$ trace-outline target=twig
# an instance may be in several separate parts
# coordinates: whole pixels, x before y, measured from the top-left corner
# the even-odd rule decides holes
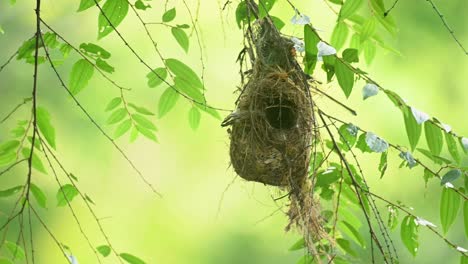
[[[0,122],[0,124],[4,123],[6,121],[21,107],[26,104],[33,99],[30,97],[28,98],[23,99],[23,102],[14,107]]]
[[[457,37],[452,29],[447,22],[444,16],[440,11],[432,0],[425,0],[430,4],[441,20],[444,26],[448,31],[457,44],[463,51],[466,54],[464,55],[468,55],[468,52],[466,48],[465,48]]]
[[[0,72],[2,72],[4,68],[6,68],[13,59],[18,53],[18,50],[10,56],[5,63],[0,66]]]
[[[54,64],[52,62],[48,49],[44,46],[45,53],[48,60],[55,74],[59,81],[62,86],[70,96],[75,103],[86,116],[95,127],[99,130],[102,135],[108,139],[111,143],[130,165],[138,175],[141,180],[151,189],[153,193],[160,197],[162,197],[161,195],[153,186],[143,175],[141,172],[125,153],[121,147],[111,138],[95,120],[76,98],[65,83]]]
[[[97,8],[109,25],[127,47],[140,62],[158,78],[172,89],[177,93],[186,99],[198,105],[204,106],[208,108],[220,111],[231,112],[232,110],[215,107],[210,106],[205,103],[207,102],[202,102],[195,100],[179,90],[173,85],[168,82],[161,76],[146,62],[143,59],[136,51],[127,41],[120,32],[113,24],[106,13],[105,13],[100,5],[97,0],[93,0]]]
[[[12,164],[8,167],[7,168],[0,172],[0,176],[6,173],[19,164],[23,162],[29,160],[26,158],[19,160]]]

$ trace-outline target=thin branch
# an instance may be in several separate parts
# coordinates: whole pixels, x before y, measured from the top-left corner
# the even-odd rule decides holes
[[[42,225],[49,235],[53,240],[62,253],[68,264],[70,261],[61,244],[56,237],[42,219],[37,212],[31,205],[30,207],[31,209],[34,214],[38,220],[41,225]]]
[[[22,103],[19,104],[12,109],[0,122],[0,124],[4,123],[6,121],[20,108],[24,105],[28,103],[28,102],[32,100],[32,98],[30,97],[28,98],[24,98]]]
[[[450,27],[445,18],[445,17],[440,11],[432,0],[426,0],[432,7],[437,14],[441,20],[444,26],[448,31],[457,44],[463,51],[466,54],[464,55],[468,55],[468,51],[467,50],[462,44],[455,34],[455,33],[451,27]]]
[[[16,166],[23,162],[29,160],[26,158],[19,160],[12,164],[8,167],[7,168],[0,172],[0,176],[6,173],[12,169]]]
[[[41,147],[44,154],[44,156],[54,176],[54,178],[59,188],[59,190],[63,196],[70,211],[77,225],[80,232],[86,241],[88,245],[95,255],[99,263],[102,263],[99,255],[95,248],[91,242],[88,236],[84,230],[82,225],[71,204],[71,202],[67,196],[63,188],[63,184],[59,181],[58,175],[47,153],[45,146],[45,144],[41,138],[40,143]]]
[[[372,240],[374,240],[386,263],[388,263],[385,252],[380,242],[375,233],[367,211],[366,212],[363,199],[360,192],[361,189],[355,178],[354,174],[346,158],[341,151],[329,127],[327,126],[324,118],[321,111],[319,109],[318,114],[328,133],[332,141],[335,150],[338,155],[345,165],[345,167],[352,181],[359,203],[368,225]]]
[[[130,91],[131,89],[130,88],[126,88],[118,84],[108,76],[94,63],[77,48],[69,42],[61,35],[44,21],[44,20],[41,19],[42,24],[45,26],[59,38],[68,45],[85,60],[90,64],[94,67],[93,68],[97,70],[100,74],[102,76],[109,82],[114,86],[120,89],[121,90],[125,90]]]
[[[54,64],[53,64],[48,50],[46,46],[44,46],[45,53],[48,60],[54,72],[60,83],[72,99],[80,109],[86,116],[95,127],[99,130],[101,134],[109,140],[114,147],[124,158],[138,175],[141,180],[151,189],[153,193],[160,197],[162,197],[161,195],[147,179],[143,175],[141,172],[125,153],[121,147],[112,139],[110,135],[106,133],[103,129],[82,105],[73,94],[65,83]],[[42,40],[42,35],[41,38]]]
[[[437,172],[431,169],[417,158],[414,158],[416,163],[420,165],[434,176],[439,179],[442,179],[442,176]],[[346,122],[340,119],[333,116],[331,116],[320,110],[323,115],[327,117],[343,124],[347,124],[349,122]],[[406,151],[399,146],[387,141],[390,147],[400,152],[404,152]],[[457,189],[453,188],[452,189],[457,193],[466,201],[468,200],[468,197],[462,192]],[[362,129],[363,128],[358,127],[358,130],[364,133],[367,133],[367,131]]]
[[[16,55],[18,55],[18,50],[10,56],[5,63],[0,66],[0,73],[8,66]]]
[[[86,197],[80,190],[76,184],[71,176],[70,172],[66,170],[64,166],[53,152],[51,148],[46,144],[42,144],[45,149],[44,151],[48,151],[50,155],[55,161],[59,166],[59,167],[62,171],[67,177],[72,185],[74,186],[81,198],[83,200],[87,207],[97,224],[100,230],[100,231],[107,243],[107,244],[115,255],[118,257],[118,254],[110,240],[103,227],[100,220],[91,206],[87,198]],[[121,259],[119,258],[118,258],[120,263],[122,263]]]
[[[97,0],[92,0],[95,2],[95,6],[99,9],[100,14],[102,15],[109,25],[131,52],[145,67],[164,83],[167,85],[177,93],[189,101],[198,105],[206,107],[212,109],[220,111],[231,112],[232,110],[222,108],[214,107],[207,105],[206,102],[202,102],[195,100],[178,89],[163,78],[146,62],[144,60],[142,56],[137,53],[135,49],[130,45],[120,32],[114,25],[107,15],[103,10],[101,6]]]
[[[399,2],[399,0],[394,0],[394,1],[391,7],[386,11],[385,11],[383,15],[384,15],[384,17],[388,16],[390,12],[394,9]]]

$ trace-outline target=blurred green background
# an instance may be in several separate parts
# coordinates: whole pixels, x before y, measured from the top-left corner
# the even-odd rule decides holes
[[[246,182],[238,178],[229,166],[229,143],[227,133],[216,119],[204,114],[201,125],[196,133],[190,129],[187,121],[190,104],[180,99],[175,110],[157,122],[159,145],[140,137],[135,143],[129,145],[127,136],[118,140],[128,155],[163,195],[162,199],[155,197],[115,149],[93,126],[67,96],[47,64],[40,65],[39,105],[49,108],[57,135],[57,151],[65,166],[79,178],[79,187],[96,202],[95,208],[115,248],[120,252],[130,252],[151,263],[235,264],[295,263],[304,251],[289,252],[288,248],[300,237],[295,231],[285,233],[287,218],[271,199],[281,194],[274,188]],[[430,114],[451,125],[456,132],[468,136],[468,105],[467,58],[455,43],[427,2],[419,1],[401,1],[393,12],[400,29],[398,37],[388,41],[403,54],[398,56],[380,49],[372,66],[362,65],[381,85],[398,93],[411,105]],[[76,13],[79,1],[61,1],[43,0],[43,19],[75,45],[86,42],[99,43],[113,54],[109,62],[117,68],[112,78],[124,86],[133,88],[128,98],[155,111],[162,88],[149,89],[146,84],[147,69],[127,50],[115,33],[97,42],[97,9]],[[225,108],[233,108],[234,92],[240,82],[236,57],[242,46],[242,32],[236,27],[234,12],[237,3],[231,3],[222,14],[219,7],[223,2],[202,0],[199,19],[205,52],[207,98],[211,104]],[[439,207],[440,187],[438,181],[431,181],[425,190],[421,168],[399,170],[397,152],[389,161],[391,168],[382,180],[378,180],[377,155],[362,155],[371,190],[394,201],[399,200],[414,208],[415,214],[440,226]],[[359,80],[347,104],[358,111],[359,116],[353,117],[325,99],[315,95],[316,102],[321,108],[397,144],[407,145],[402,115],[385,96],[380,95],[362,102],[360,88],[365,84]],[[70,247],[80,263],[97,263],[68,208],[56,208],[55,194],[58,189],[52,176],[36,173],[33,181],[47,192],[49,209],[40,211],[58,239]],[[35,30],[33,1],[20,0],[12,8],[7,1],[0,1],[0,24],[6,32],[0,36],[0,62],[5,61]],[[14,61],[0,76],[0,117],[31,94],[33,66]],[[412,258],[400,242],[399,231],[392,232],[402,263],[458,263],[459,255],[426,229],[420,228],[420,246],[417,258]],[[120,92],[95,73],[90,85],[77,97],[101,125],[107,117],[103,110],[110,99]],[[197,70],[201,70],[196,40],[192,37],[188,57],[175,43],[166,27],[152,26],[151,31],[165,57],[179,58]],[[141,26],[130,11],[128,16],[119,29],[151,66],[161,66]],[[461,41],[468,47],[468,0],[436,1]],[[322,0],[297,1],[297,7],[309,17],[327,40],[331,34],[336,18]],[[43,228],[35,222],[34,231],[37,263],[62,263],[60,253]],[[77,199],[73,204],[83,228],[95,246],[106,244],[83,203]],[[448,238],[463,247],[468,248],[460,216],[455,225],[448,233]],[[2,177],[0,184],[2,189],[24,180],[26,170],[24,166]],[[24,108],[0,128],[0,141],[5,141],[16,120],[26,119],[28,109]],[[158,22],[163,12],[163,1],[152,1],[153,8],[145,12],[145,20]],[[294,14],[287,4],[280,1],[271,12],[287,22]],[[169,6],[176,6],[178,11],[176,23],[190,23],[181,1],[169,1]],[[71,66],[78,57],[74,53],[59,70],[67,80]],[[343,101],[344,97],[336,84],[332,83],[325,88],[330,94]],[[288,24],[284,32],[301,36],[302,28]],[[2,199],[0,209],[4,214],[12,205],[12,200]],[[197,3],[188,1],[194,12]],[[104,263],[117,263],[114,258]],[[366,259],[370,252],[361,252]],[[112,127],[105,127],[106,131],[113,132]]]

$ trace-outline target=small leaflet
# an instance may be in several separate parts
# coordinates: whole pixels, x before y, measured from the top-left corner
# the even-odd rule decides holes
[[[310,24],[310,18],[307,16],[303,14],[301,14],[296,10],[295,9],[295,14],[291,19],[291,23],[295,25],[305,25]]]
[[[367,132],[365,142],[366,140],[366,143],[373,152],[382,153],[380,152],[385,152],[388,148],[389,146],[387,142],[380,138],[378,136],[371,132]]]
[[[305,50],[305,46],[304,41],[301,40],[295,37],[292,37],[291,40],[294,44],[294,47],[297,52],[304,52]]]
[[[365,100],[370,97],[377,95],[379,92],[379,87],[376,85],[372,83],[367,83],[363,88],[362,92],[363,96],[364,101]]]
[[[423,124],[425,122],[430,119],[430,116],[427,114],[413,107],[411,107],[411,109],[412,113],[415,118],[415,119],[419,125]]]
[[[450,125],[442,123],[443,124],[441,124],[443,128],[447,133],[451,132],[452,128]]]
[[[318,54],[317,53],[317,58],[319,61],[323,61],[322,57],[325,56],[332,55],[336,54],[336,49],[333,47],[321,41],[320,40],[317,44]]]
[[[463,146],[466,151],[468,151],[468,138],[463,137],[461,140]]]
[[[410,152],[401,152],[399,155],[401,158],[407,162],[408,166],[410,169],[416,166],[417,164],[416,160],[414,158]]]
[[[422,218],[418,217],[414,220],[417,226],[418,225],[423,226],[427,226],[431,227],[436,228],[437,226],[430,222]]]
[[[458,246],[457,246],[456,250],[463,253],[467,253],[468,251],[468,250],[462,247]]]

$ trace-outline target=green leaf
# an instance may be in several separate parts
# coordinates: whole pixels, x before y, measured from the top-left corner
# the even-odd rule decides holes
[[[418,227],[415,222],[415,218],[412,216],[409,215],[405,216],[401,224],[401,230],[400,235],[404,245],[413,256],[416,256],[419,244],[418,243]]]
[[[22,186],[15,186],[17,187],[13,187],[5,190],[0,190],[0,198],[3,198],[11,196],[15,194],[24,187]]]
[[[463,255],[460,257],[460,264],[468,264],[468,257],[467,257]]]
[[[339,84],[343,91],[347,98],[348,97],[349,97],[352,91],[354,83],[354,72],[350,70],[346,64],[341,61],[337,59],[335,62],[335,73]]]
[[[8,241],[5,242],[6,247],[12,256],[12,259],[21,260],[25,259],[25,253],[22,247],[18,245],[15,243]]]
[[[177,9],[173,8],[168,10],[163,14],[162,19],[162,21],[166,23],[171,22],[176,16],[176,10]]]
[[[402,111],[403,111],[405,125],[408,138],[410,143],[411,149],[413,152],[416,147],[420,138],[422,130],[422,126],[418,124],[410,108],[406,106]]]
[[[192,107],[189,111],[188,120],[189,118],[189,124],[192,129],[192,130],[196,130],[199,126],[201,117],[201,113],[200,112],[196,107]]]
[[[31,183],[30,190],[40,207],[44,208],[48,207],[46,206],[47,202],[47,198],[43,191],[36,185]]]
[[[131,119],[127,119],[119,124],[116,129],[114,133],[114,138],[116,139],[123,135],[124,134],[129,131],[132,125],[132,123]]]
[[[282,31],[281,30],[285,25],[285,23],[279,18],[274,16],[270,16],[270,18],[277,29],[278,31]]]
[[[175,27],[174,27],[170,29],[173,36],[186,53],[188,52],[189,46],[189,38],[185,31],[182,29]]]
[[[96,66],[103,71],[107,72],[108,73],[113,73],[115,71],[114,67],[113,67],[110,65],[105,61],[99,58],[96,61]]]
[[[246,3],[243,1],[241,1],[238,5],[236,9],[235,16],[236,14],[236,20],[239,30],[241,27],[243,22],[247,21],[248,17],[246,16],[248,15],[247,10]]]
[[[4,153],[11,152],[15,151],[20,144],[20,141],[16,140],[10,140],[5,142],[1,144],[0,145],[0,155]]]
[[[349,30],[347,26],[344,22],[337,22],[331,36],[330,43],[333,47],[337,50],[341,49],[345,43],[349,33]]]
[[[155,125],[148,119],[142,115],[138,114],[133,114],[132,117],[133,120],[139,125],[145,128],[150,130],[157,131],[157,129]]]
[[[306,254],[302,256],[296,263],[297,264],[314,264],[314,257],[308,254]]]
[[[4,167],[4,166],[8,165],[13,162],[16,161],[16,153],[14,152],[10,152],[6,153],[0,153],[0,167]]]
[[[358,51],[357,49],[347,48],[349,49],[344,50],[342,54],[344,60],[349,63],[358,62],[359,62]]]
[[[9,260],[5,258],[0,258],[0,264],[15,264]]]
[[[105,4],[102,7],[102,11],[104,12],[105,16],[101,13],[99,14],[98,21],[98,40],[106,36],[112,32],[123,20],[126,16],[129,8],[129,4],[128,0],[107,0]]]
[[[111,56],[110,52],[109,52],[100,46],[92,43],[82,43],[81,45],[80,43],[79,49],[83,52],[88,53],[103,59],[109,59]]]
[[[464,215],[464,224],[465,234],[467,238],[468,236],[468,201],[465,200],[464,203],[463,213]]]
[[[32,57],[32,53],[34,52],[36,44],[36,38],[31,38],[27,40],[26,40],[18,50],[17,60],[26,59]],[[43,47],[43,45],[42,40],[39,44],[39,47]]]
[[[440,155],[443,145],[443,139],[442,130],[432,122],[425,122],[425,126],[424,124],[426,139],[427,143],[430,150],[435,156]]]
[[[384,152],[382,152],[378,169],[381,173],[380,179],[381,178],[384,176],[384,175],[388,166],[388,151]]]
[[[137,131],[147,138],[154,141],[154,142],[158,143],[157,137],[156,136],[153,131],[150,130],[144,127],[137,125],[136,126]]]
[[[346,234],[351,238],[357,243],[361,245],[362,248],[365,248],[366,246],[364,238],[361,235],[358,230],[357,230],[350,224],[345,221],[341,221],[339,224],[341,231]]]
[[[376,54],[376,46],[374,42],[370,41],[366,41],[366,42],[362,44],[362,48],[364,52],[364,57],[367,64],[368,65],[370,65],[374,58]]]
[[[105,257],[109,256],[111,252],[111,248],[107,245],[101,245],[96,248],[99,253],[103,256]]]
[[[362,28],[360,36],[360,40],[361,42],[365,42],[368,39],[374,34],[376,30],[376,26],[377,22],[375,18],[373,17],[370,18],[370,19],[365,22]]]
[[[148,82],[147,82],[149,87],[152,88],[156,87],[163,83],[167,77],[167,73],[166,69],[161,67],[162,68],[157,68],[147,74]]]
[[[173,108],[177,102],[180,96],[172,87],[168,87],[163,93],[160,98],[158,106],[158,114],[159,118],[161,118],[169,112],[169,111],[173,109]]]
[[[145,3],[141,0],[137,0],[135,3],[135,8],[136,8],[140,10],[145,10],[152,7],[150,6],[152,5],[148,5],[144,4]]]
[[[345,252],[351,255],[352,256],[357,257],[358,255],[353,249],[351,246],[351,243],[347,240],[341,238],[337,238],[336,241],[340,248]]]
[[[440,215],[441,223],[444,234],[447,232],[454,222],[458,213],[460,205],[460,197],[455,191],[450,188],[444,187],[442,191],[440,206]]]
[[[455,139],[453,135],[449,133],[445,133],[445,137],[448,150],[455,162],[459,164],[461,161],[461,157],[459,152],[458,151],[458,146]]]
[[[57,206],[59,206],[59,207],[67,205],[67,204],[72,202],[72,201],[79,193],[75,186],[74,186],[70,184],[65,184],[67,185],[63,185],[58,191],[56,195],[57,201]]]
[[[320,39],[317,35],[314,29],[309,25],[305,25],[304,27],[304,31],[305,53],[305,72],[308,74],[312,74],[315,68],[317,61],[317,57],[318,51],[317,44],[319,43]]]
[[[127,114],[127,112],[125,108],[120,108],[116,110],[108,117],[108,118],[106,122],[109,125],[117,123],[124,119]]]
[[[148,109],[144,107],[138,106],[132,103],[128,103],[128,107],[129,106],[134,109],[139,113],[144,115],[148,115],[152,116],[155,114],[149,110]]]
[[[220,114],[219,114],[217,110],[204,105],[196,104],[196,107],[201,110],[207,113],[213,117],[219,120],[222,120],[222,118]]]
[[[454,169],[449,171],[442,177],[441,181],[441,185],[445,185],[446,183],[450,183],[454,181],[459,178],[462,174],[461,170],[459,169]]]
[[[135,127],[133,127],[132,131],[131,131],[129,140],[130,142],[134,142],[138,137],[139,133],[138,129]]]
[[[269,12],[272,8],[276,1],[277,0],[259,0],[259,6],[258,4],[259,12],[259,17],[260,19],[266,17],[269,13]]]
[[[112,99],[108,104],[105,109],[105,111],[109,111],[113,110],[122,103],[122,101],[121,97],[116,97]]]
[[[32,167],[37,170],[45,174],[47,173],[45,168],[42,162],[39,157],[36,153],[38,151],[34,151],[33,153],[32,160]],[[22,149],[22,153],[25,158],[29,158],[31,150],[30,148],[26,148],[26,147]]]
[[[58,47],[59,43],[57,39],[57,35],[56,34],[51,32],[48,32],[43,35],[43,38],[45,46],[49,47],[50,49],[54,49]]]
[[[36,110],[37,125],[42,135],[46,140],[51,147],[55,149],[56,148],[55,135],[55,130],[51,123],[50,116],[49,112],[44,108],[42,107],[37,107]]]
[[[341,8],[339,15],[339,20],[341,21],[348,18],[352,15],[358,10],[361,5],[363,1],[361,0],[346,0]]]
[[[372,151],[368,145],[366,141],[366,133],[362,133],[359,137],[357,142],[356,147],[362,151],[363,153],[368,152],[372,152]]]
[[[339,128],[340,140],[343,143],[343,147],[345,151],[349,150],[353,147],[357,140],[357,136],[358,128],[352,124],[344,124]]]
[[[306,247],[305,241],[303,237],[301,238],[297,241],[287,250],[292,251],[300,250]]]
[[[183,79],[187,82],[194,87],[198,89],[203,89],[203,84],[197,74],[188,66],[182,62],[176,59],[170,58],[165,61],[168,68],[172,73],[181,79]]]
[[[193,100],[197,102],[198,103],[205,103],[205,99],[201,91],[195,87],[190,83],[184,79],[180,78],[176,76],[174,79],[174,84],[175,88],[182,92]]]
[[[63,55],[64,59],[68,57],[73,48],[69,44],[65,43],[62,43],[60,48],[59,49],[60,51]]]
[[[433,155],[431,151],[425,149],[417,148],[417,150],[425,156],[430,159],[437,164],[443,164],[441,163],[450,164],[454,163],[452,161],[445,158],[439,156]]]
[[[95,6],[95,2],[94,0],[81,0],[80,3],[79,7],[77,11],[78,12],[84,11],[85,10],[93,6]],[[97,0],[96,2],[100,2],[102,0]]]
[[[70,74],[69,85],[69,89],[72,94],[75,95],[82,91],[87,85],[89,81],[92,77],[94,73],[94,66],[84,59],[80,59],[73,65],[72,70]]]

